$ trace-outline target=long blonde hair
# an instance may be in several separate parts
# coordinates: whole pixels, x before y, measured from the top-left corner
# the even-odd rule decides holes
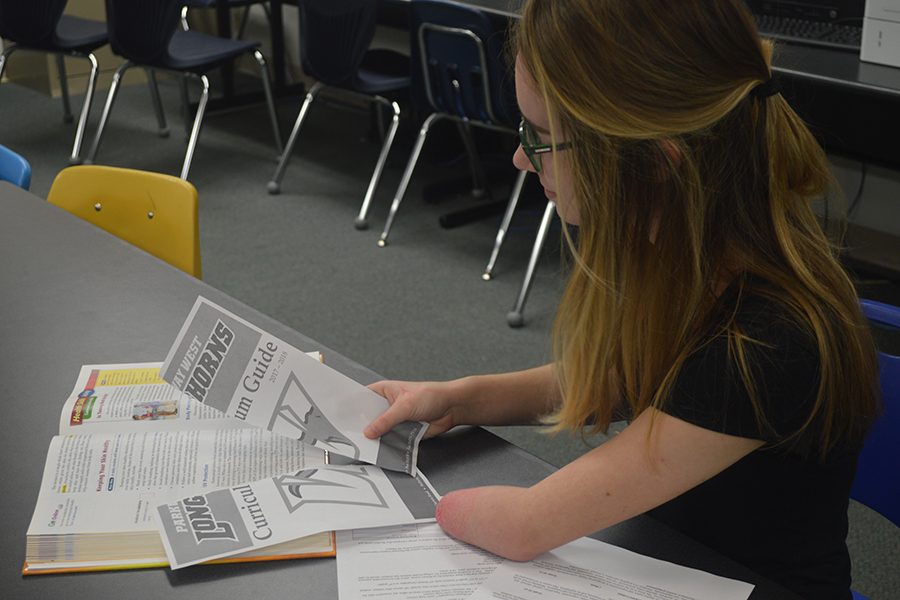
[[[532,0],[526,4],[513,44],[550,111],[552,142],[570,141],[574,199],[580,219],[577,242],[567,235],[574,259],[573,270],[559,308],[554,330],[554,352],[564,404],[551,419],[555,429],[607,428],[617,403],[624,400],[635,416],[648,407],[663,408],[684,361],[708,336],[719,286],[726,280],[767,282],[754,293],[767,295],[784,307],[819,346],[820,382],[813,410],[796,437],[815,425],[822,457],[839,441],[860,442],[877,410],[877,367],[873,345],[852,284],[810,207],[834,186],[824,151],[781,95],[759,98],[751,90],[771,80],[772,44],[761,39],[742,0]],[[762,428],[768,426],[745,356],[752,343],[732,319],[723,329]]]

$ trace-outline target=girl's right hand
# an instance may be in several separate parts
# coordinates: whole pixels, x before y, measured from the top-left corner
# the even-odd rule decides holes
[[[455,420],[454,407],[451,391],[451,382],[415,382],[384,380],[367,386],[372,390],[384,397],[390,405],[388,409],[368,425],[363,432],[366,437],[372,439],[378,438],[400,423],[407,421],[421,421],[430,424],[425,434],[425,438],[436,436],[448,430],[459,423]]]

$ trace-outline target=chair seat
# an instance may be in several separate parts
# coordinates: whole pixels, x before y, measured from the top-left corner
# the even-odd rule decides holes
[[[259,46],[256,42],[232,40],[194,31],[176,31],[170,42],[168,50],[168,56],[164,58],[159,66],[173,70],[199,72],[216,67]]]
[[[58,23],[52,46],[44,47],[45,50],[90,52],[108,43],[108,35],[106,22],[80,18],[68,15],[63,15]]]
[[[355,91],[368,94],[379,94],[398,90],[409,87],[410,83],[409,57],[389,49],[373,49],[366,52],[356,77],[347,87]]]
[[[358,92],[369,94],[378,94],[403,89],[408,87],[410,83],[410,77],[394,76],[387,75],[363,69],[360,69],[356,80],[350,84],[351,89]]]

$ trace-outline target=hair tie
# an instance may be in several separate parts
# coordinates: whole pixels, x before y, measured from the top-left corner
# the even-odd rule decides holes
[[[770,78],[769,80],[756,86],[751,90],[750,95],[753,99],[760,100],[765,99],[777,94],[781,94],[782,88],[780,81],[774,78]]]

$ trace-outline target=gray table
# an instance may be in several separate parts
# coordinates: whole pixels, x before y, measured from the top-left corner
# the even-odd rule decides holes
[[[209,286],[24,191],[0,181],[0,354],[0,378],[4,385],[0,447],[3,489],[0,505],[4,526],[0,547],[0,598],[189,598],[193,600],[236,598],[337,598],[336,571],[334,559],[314,559],[226,566],[202,566],[174,572],[164,569],[66,575],[20,576],[27,527],[35,503],[49,440],[56,432],[61,407],[82,364],[161,361],[199,293],[302,349],[324,351],[328,364],[363,383],[374,381],[378,375]],[[422,444],[419,465],[441,493],[462,487],[495,483],[529,485],[548,475],[553,467],[483,430],[468,427]],[[645,516],[603,531],[598,538],[639,552],[759,585],[751,598],[759,600],[791,597],[787,593],[744,568]]]

